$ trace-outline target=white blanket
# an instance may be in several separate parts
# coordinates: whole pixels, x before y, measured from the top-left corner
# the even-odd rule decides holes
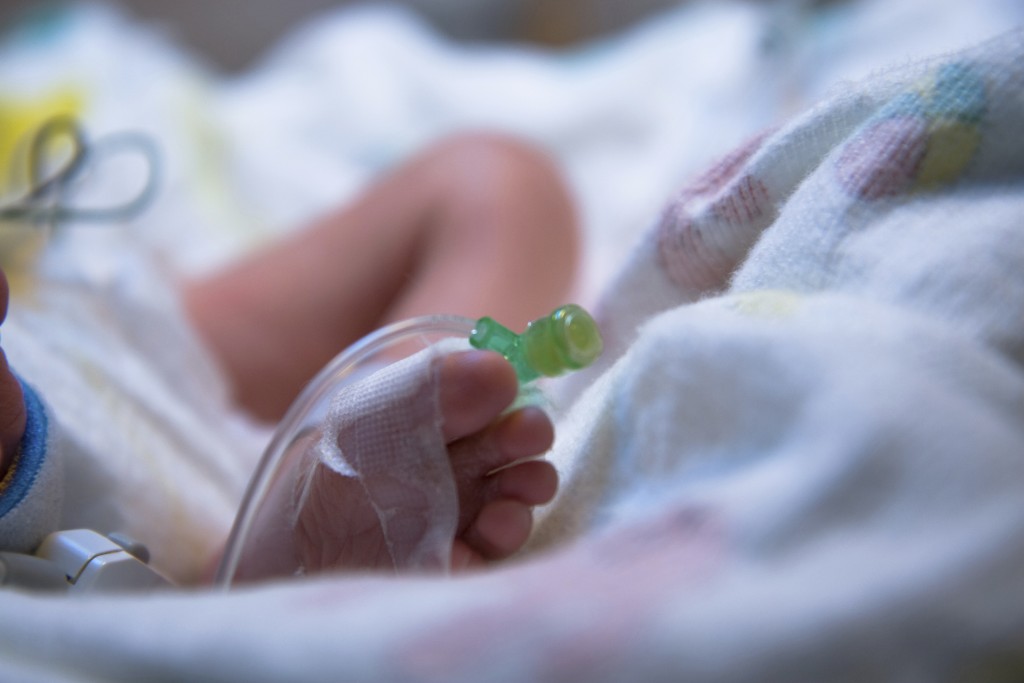
[[[1020,675],[1024,621],[1024,372],[1024,279],[1024,187],[1024,36],[1019,30],[969,52],[904,66],[847,88],[790,122],[754,137],[678,193],[599,298],[598,314],[609,341],[609,356],[564,397],[579,393],[562,421],[553,458],[563,472],[562,492],[542,514],[528,554],[494,571],[456,578],[341,577],[270,585],[224,594],[201,591],[146,597],[49,598],[9,592],[0,595],[0,674],[6,680],[588,680],[953,680]],[[201,255],[153,238],[181,263],[203,268],[238,246],[220,233]],[[228,497],[234,477],[222,472],[221,496]]]

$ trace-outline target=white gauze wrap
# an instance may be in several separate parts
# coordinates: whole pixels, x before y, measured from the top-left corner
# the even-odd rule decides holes
[[[392,565],[398,570],[447,569],[458,518],[457,493],[442,429],[443,423],[439,398],[439,368],[445,354],[436,345],[393,364],[339,391],[331,402],[315,451],[317,455],[300,497],[296,520],[300,540],[310,540],[310,547],[300,553],[306,570],[322,569],[319,563],[340,560],[342,565]]]
[[[446,338],[392,363],[394,347],[384,359],[373,355],[373,365],[359,364],[326,387],[323,397],[283,424],[285,439],[279,458],[272,458],[254,480],[260,484],[243,507],[242,524],[228,550],[221,581],[231,582],[308,574],[334,570],[447,570],[459,515],[457,490],[443,433],[440,394],[440,364],[450,352],[470,348],[465,338]],[[416,349],[428,343],[422,338]]]

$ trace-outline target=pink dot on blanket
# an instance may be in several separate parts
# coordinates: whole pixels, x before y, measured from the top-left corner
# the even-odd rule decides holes
[[[677,194],[666,208],[656,232],[659,264],[673,282],[683,289],[704,292],[722,289],[761,231],[773,218],[774,210],[768,191],[751,166],[753,159],[774,130],[768,129],[748,140],[720,160],[704,173],[688,184]]]
[[[896,195],[906,191],[913,185],[918,169],[927,149],[928,139],[928,125],[924,118],[908,116],[888,119],[876,122],[860,134],[846,146],[838,160],[837,169],[840,182],[851,194],[864,199],[876,199]]]
[[[684,196],[664,216],[658,232],[658,245],[661,265],[672,280],[681,287],[698,291],[712,291],[722,289],[761,231],[774,218],[774,210],[766,187],[758,178],[745,174],[707,194]]]

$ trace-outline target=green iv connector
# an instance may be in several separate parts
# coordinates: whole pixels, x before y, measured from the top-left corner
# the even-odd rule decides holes
[[[517,334],[488,317],[477,320],[469,339],[471,345],[476,348],[496,351],[504,356],[513,366],[521,384],[542,376],[553,377],[589,366],[601,354],[603,343],[595,321],[581,306],[570,304],[555,310],[552,314],[529,323],[523,334]]]

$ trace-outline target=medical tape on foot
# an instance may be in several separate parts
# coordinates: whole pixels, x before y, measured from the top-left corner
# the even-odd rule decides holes
[[[378,569],[389,565],[400,571],[447,569],[459,511],[456,487],[443,434],[439,382],[441,363],[446,354],[467,344],[451,339],[387,366],[352,385],[342,388],[332,401],[323,425],[309,474],[301,486],[295,520],[303,573],[309,573],[333,568]]]

